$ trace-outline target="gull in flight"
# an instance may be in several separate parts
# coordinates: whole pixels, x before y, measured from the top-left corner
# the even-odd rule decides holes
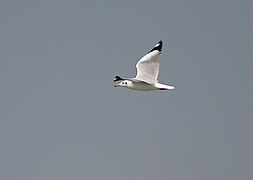
[[[124,79],[118,76],[115,76],[114,81],[114,82],[118,81],[122,81],[118,84],[115,84],[114,87],[125,87],[134,90],[144,91],[165,90],[171,90],[176,88],[173,86],[162,84],[158,82],[157,77],[158,79],[159,69],[159,62],[163,44],[160,40],[149,52],[140,59],[136,65],[137,70],[137,74],[135,78],[132,78]]]

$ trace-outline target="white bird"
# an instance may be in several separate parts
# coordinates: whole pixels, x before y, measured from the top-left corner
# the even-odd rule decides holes
[[[118,84],[115,84],[114,87],[124,87],[135,90],[144,91],[165,90],[170,90],[175,89],[175,87],[159,83],[158,82],[157,77],[158,79],[159,69],[159,65],[160,57],[162,49],[162,45],[163,45],[162,41],[159,41],[154,47],[153,49],[149,51],[146,55],[141,58],[136,65],[137,70],[137,74],[135,78],[124,79],[118,76],[115,76],[114,81],[122,81]]]

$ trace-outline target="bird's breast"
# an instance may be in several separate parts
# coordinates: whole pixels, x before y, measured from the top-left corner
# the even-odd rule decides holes
[[[152,91],[157,89],[155,86],[144,82],[130,82],[132,83],[128,84],[128,88],[130,89],[142,91]]]

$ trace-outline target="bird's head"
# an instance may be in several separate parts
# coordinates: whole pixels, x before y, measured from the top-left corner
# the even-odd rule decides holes
[[[128,80],[124,80],[119,83],[114,85],[114,87],[129,87],[129,86],[131,82],[131,81]]]

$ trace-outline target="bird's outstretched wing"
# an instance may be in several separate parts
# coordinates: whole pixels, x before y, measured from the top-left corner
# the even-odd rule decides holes
[[[153,49],[149,51],[146,55],[141,58],[136,65],[137,70],[137,74],[135,78],[136,79],[142,81],[144,81],[150,84],[153,84],[158,81],[157,80],[159,73],[159,66],[160,56],[162,49],[162,45],[163,45],[162,41],[159,41],[158,44],[155,45]]]

